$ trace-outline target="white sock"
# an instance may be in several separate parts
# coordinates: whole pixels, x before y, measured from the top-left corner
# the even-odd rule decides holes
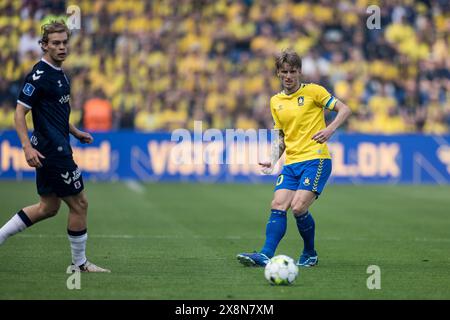
[[[26,224],[19,214],[22,210],[17,214],[15,214],[0,230],[0,245],[4,242],[10,237],[22,231],[27,228],[28,225]],[[28,222],[30,226],[31,225],[28,218],[27,217],[24,219],[28,219],[27,224]]]
[[[70,242],[72,257],[72,263],[77,266],[84,264],[87,260],[85,250],[86,252],[87,233],[85,229],[83,234],[81,234],[77,232],[68,231],[68,238]],[[78,234],[79,235],[74,235],[74,234]]]

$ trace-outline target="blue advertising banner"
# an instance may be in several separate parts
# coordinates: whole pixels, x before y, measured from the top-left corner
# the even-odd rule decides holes
[[[82,171],[85,179],[104,181],[134,179],[145,181],[233,182],[248,182],[255,183],[264,182],[273,183],[281,168],[283,157],[279,162],[272,175],[261,175],[257,160],[268,156],[270,149],[270,133],[262,134],[243,130],[235,136],[216,130],[213,135],[190,133],[186,129],[181,134],[124,132],[94,133],[94,144],[84,145],[73,139],[74,158]],[[340,133],[335,135],[329,144],[333,159],[333,169],[330,183],[385,183],[389,184],[402,183],[423,183],[450,184],[450,136],[430,136],[415,134],[386,136]],[[27,165],[16,131],[5,131],[0,133],[0,179],[30,179],[35,177],[34,170]]]

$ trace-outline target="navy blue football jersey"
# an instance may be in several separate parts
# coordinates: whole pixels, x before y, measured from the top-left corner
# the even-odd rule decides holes
[[[22,105],[27,108],[31,109],[33,121],[34,129],[33,135],[30,140],[34,147],[48,159],[71,156],[72,150],[70,145],[69,128],[70,104],[70,84],[68,79],[63,70],[52,65],[43,59],[40,60],[26,77],[18,98],[17,103]]]

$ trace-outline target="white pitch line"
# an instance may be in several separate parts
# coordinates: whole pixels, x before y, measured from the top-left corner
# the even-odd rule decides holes
[[[263,237],[246,237],[234,235],[224,236],[192,236],[168,235],[138,235],[116,234],[90,234],[89,238],[119,239],[206,239],[229,240],[257,240],[266,239]],[[382,239],[358,237],[359,238],[349,238],[327,237],[322,238],[317,238],[317,240],[326,241],[376,241],[399,242],[405,242],[409,241],[420,242],[433,242],[437,243],[444,242],[450,242],[450,238],[424,238],[402,239]],[[18,237],[27,238],[66,238],[68,235],[56,234],[19,234]]]
[[[135,180],[127,180],[125,183],[126,186],[133,191],[140,194],[144,194],[145,192],[145,188],[140,183]]]

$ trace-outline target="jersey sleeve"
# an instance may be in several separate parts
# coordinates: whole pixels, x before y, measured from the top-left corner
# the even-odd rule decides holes
[[[318,85],[314,85],[313,89],[314,91],[314,96],[316,104],[320,107],[324,109],[333,110],[337,102],[337,99],[332,95],[322,86]]]
[[[33,80],[32,75],[28,75],[25,79],[24,83],[18,96],[17,103],[20,104],[29,109],[32,109],[38,100],[40,88],[39,82]]]
[[[273,100],[273,98],[271,98],[270,101],[270,108],[272,116],[274,123],[274,129],[282,129],[282,127],[274,109]]]

